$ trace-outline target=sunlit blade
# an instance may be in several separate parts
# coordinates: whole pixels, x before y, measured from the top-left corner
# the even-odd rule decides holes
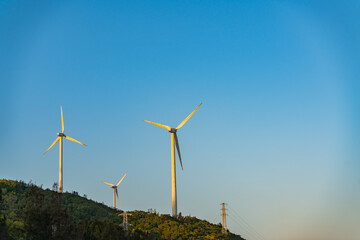
[[[175,134],[175,146],[176,146],[179,157],[179,158],[181,165],[183,171],[183,166],[181,156],[179,145],[177,135],[175,132],[174,136]]]
[[[150,121],[144,120],[144,121],[152,124],[166,129],[170,131],[171,129],[171,127],[161,124],[152,122]]]
[[[188,120],[197,110],[202,104],[202,102],[188,117],[175,129],[180,129]]]
[[[122,181],[127,174],[129,172],[126,172],[126,173],[118,183],[116,186],[118,186]]]
[[[115,185],[102,181],[104,183],[111,186],[113,186]]]
[[[64,125],[63,114],[62,105],[61,107],[61,113],[62,127],[62,133],[64,133]]]
[[[60,139],[60,137],[58,137],[52,144],[43,154],[44,154],[54,146]]]
[[[121,209],[121,208],[120,200],[117,188],[116,190],[116,194],[118,199],[119,205],[119,209]]]
[[[68,136],[65,136],[65,138],[71,141],[78,143],[82,145],[87,146],[87,145],[80,142]]]

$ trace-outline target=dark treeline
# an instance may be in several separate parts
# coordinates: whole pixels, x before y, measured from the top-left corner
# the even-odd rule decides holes
[[[47,195],[44,190],[34,185],[20,183],[19,186],[14,185],[24,197],[19,199],[14,192],[10,193],[4,202],[3,191],[0,191],[1,218],[0,227],[0,239],[18,239],[41,240],[53,240],[90,239],[88,240],[103,239],[115,240],[122,239],[149,239],[146,234],[138,231],[127,235],[119,225],[106,220],[96,220],[98,219],[89,220],[85,218],[77,222],[71,214],[71,208],[66,208],[63,202],[63,195],[53,191]],[[10,207],[6,206],[10,202]]]
[[[148,213],[141,211],[132,211],[128,221],[131,225],[128,232],[124,231],[120,224],[122,221],[122,217],[116,215],[121,212],[101,204],[80,196],[76,192],[70,193],[64,193],[60,194],[55,191],[45,190],[40,187],[22,182],[7,180],[0,180],[0,240],[24,239],[29,240],[61,240],[73,239],[100,240],[113,240],[122,239],[126,240],[139,239],[235,239],[243,240],[240,236],[229,233],[228,235],[221,234],[221,226],[208,223],[207,221],[201,220],[190,216],[174,218],[168,215],[161,215],[154,213]]]

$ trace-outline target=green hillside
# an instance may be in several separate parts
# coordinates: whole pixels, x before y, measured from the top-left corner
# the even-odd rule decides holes
[[[90,240],[145,239],[233,239],[242,240],[241,236],[230,233],[226,234],[221,234],[221,226],[209,223],[207,221],[188,216],[175,218],[168,215],[163,215],[141,211],[136,211],[130,212],[132,215],[129,219],[130,226],[127,234],[120,225],[123,220],[121,216],[116,215],[122,211],[115,210],[105,205],[86,198],[79,196],[76,192],[60,194],[54,191],[36,186],[31,183],[27,184],[23,182],[8,180],[0,180],[0,239],[42,239],[46,240],[51,239],[88,239]]]

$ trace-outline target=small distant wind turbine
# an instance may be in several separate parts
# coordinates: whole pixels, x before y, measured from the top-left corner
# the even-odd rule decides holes
[[[119,197],[117,188],[122,181],[124,179],[128,172],[125,173],[125,174],[117,184],[118,185],[114,185],[103,181],[102,182],[108,185],[110,185],[113,190],[113,206],[114,210],[116,208],[116,204],[115,195],[116,193],[119,203],[119,208],[121,208],[120,199]]]
[[[59,146],[59,185],[58,192],[61,193],[63,192],[63,166],[62,168],[63,162],[63,137],[64,137],[69,140],[80,144],[86,146],[88,146],[64,134],[64,124],[62,107],[61,105],[61,114],[62,128],[62,132],[57,134],[58,137],[56,139],[52,144],[44,153],[44,154],[49,150],[59,141],[60,141]]]
[[[198,109],[202,104],[202,102],[177,128],[172,128],[168,126],[161,124],[144,120],[144,121],[163,128],[167,130],[171,133],[171,158],[172,178],[172,216],[175,217],[177,216],[177,198],[176,183],[176,179],[175,158],[175,146],[176,146],[179,157],[180,163],[183,170],[183,166],[180,151],[177,135],[177,130],[181,128],[190,118]]]

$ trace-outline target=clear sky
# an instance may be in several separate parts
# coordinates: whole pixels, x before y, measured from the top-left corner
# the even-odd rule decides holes
[[[204,103],[178,133],[185,171],[177,169],[178,191],[178,209],[184,215],[190,215],[220,223],[220,202],[227,202],[229,207],[228,223],[230,230],[252,240],[310,240],[326,238],[331,233],[335,239],[350,240],[359,239],[360,203],[359,125],[360,1],[14,1],[2,0],[0,4],[0,66],[1,96],[0,177],[34,182],[48,189],[58,180],[58,145],[42,156],[61,130],[60,105],[64,107],[65,133],[90,146],[86,148],[69,141],[64,142],[64,191],[75,191],[108,205],[112,204],[112,190],[100,181],[116,183],[125,172],[130,171],[119,188],[123,209],[128,210],[156,208],[160,213],[171,213],[170,135],[166,130],[144,123],[144,119],[176,127],[200,102]]]

